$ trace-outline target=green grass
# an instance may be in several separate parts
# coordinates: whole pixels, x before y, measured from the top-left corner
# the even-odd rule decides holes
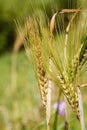
[[[16,64],[17,70],[16,69],[17,75],[17,85],[13,93],[12,89],[13,90],[11,82],[12,76],[12,55],[10,54],[6,54],[0,58],[0,111],[1,109],[0,117],[4,112],[4,108],[7,113],[9,118],[8,120],[9,120],[13,128],[16,130],[15,125],[16,127],[16,123],[14,126],[14,122],[17,123],[22,126],[25,119],[26,118],[30,118],[25,120],[29,121],[29,128],[31,123],[31,128],[36,126],[37,124],[35,126],[35,122],[37,122],[36,118],[37,118],[37,114],[39,111],[38,112],[38,107],[39,105],[41,108],[41,103],[40,96],[38,93],[39,90],[38,89],[35,76],[33,69],[32,62],[29,62],[24,52],[20,52],[22,53],[18,54],[17,61],[17,66]],[[2,123],[0,123],[0,128],[2,128]],[[3,118],[5,118],[6,115],[5,114]],[[5,122],[3,120],[4,124],[5,126]],[[2,122],[2,118],[0,121]],[[19,128],[20,130],[20,127]]]
[[[8,53],[0,57],[0,129],[3,130],[7,130],[8,125],[9,123],[12,128],[12,130],[44,130],[46,129],[45,122],[45,112],[43,109],[41,102],[41,100],[37,84],[34,72],[32,63],[32,59],[29,60],[24,52],[20,52],[17,57],[17,85],[13,93],[12,89],[13,90],[11,82],[12,74],[12,54],[10,54]],[[71,111],[71,108],[69,108],[70,114],[71,112],[70,116],[69,121],[70,119],[70,130],[75,130],[80,129],[80,127],[79,123],[74,115]],[[86,128],[87,126],[87,103],[86,101],[87,97],[87,93],[86,95],[87,88],[81,88],[82,92],[84,105],[85,116]],[[63,130],[63,117],[59,117],[59,120],[58,120],[60,124],[58,125],[58,129],[56,130]],[[51,119],[51,123],[53,124],[54,117],[54,113]]]

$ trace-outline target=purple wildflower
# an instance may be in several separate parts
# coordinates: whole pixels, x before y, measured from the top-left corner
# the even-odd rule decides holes
[[[54,109],[57,109],[58,107],[58,114],[62,116],[64,116],[65,112],[65,102],[63,101],[59,102],[56,102],[53,106]]]

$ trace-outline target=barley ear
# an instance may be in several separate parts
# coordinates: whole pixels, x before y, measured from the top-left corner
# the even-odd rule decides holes
[[[37,20],[38,19],[32,18],[34,19],[29,18],[26,23],[25,27],[28,29],[26,33],[27,37],[26,35],[27,39],[25,39],[26,43],[25,41],[25,49],[28,50],[30,46],[30,48],[33,58],[33,63],[35,67],[35,70],[37,79],[40,92],[43,104],[46,109],[47,101],[47,80],[48,80],[47,78],[45,69],[43,59],[43,46],[42,35],[41,37],[42,32],[41,27]]]
[[[54,63],[55,59],[56,58],[52,57],[53,67],[52,65],[53,72],[52,70],[53,74],[55,72],[54,76],[56,80],[58,79],[57,83],[59,80],[60,86],[60,87],[62,90],[68,101],[76,115],[79,120],[80,118],[79,108],[78,105],[79,105],[78,101],[78,97],[77,92],[73,85],[74,84],[68,84],[66,79],[67,78],[63,76],[65,75],[62,75],[61,71],[56,69],[58,68],[54,65],[57,65]],[[51,47],[50,48],[52,53],[53,53],[52,49],[53,49],[52,45],[53,43],[52,38],[53,40],[53,36],[54,24],[56,15],[59,14],[67,12],[67,13],[74,12],[75,12],[75,13],[72,18],[67,27],[66,32],[66,34],[69,30],[71,24],[73,20],[79,11],[79,9],[75,10],[71,10],[65,9],[63,10],[59,11],[61,12],[56,12],[53,16],[50,23],[50,45]],[[56,75],[57,77],[56,79],[55,74],[58,74]],[[66,72],[66,67],[65,70]],[[66,74],[67,76],[67,71]],[[54,56],[53,54],[52,56]],[[53,60],[54,58],[54,62]],[[72,94],[71,92],[72,90]]]

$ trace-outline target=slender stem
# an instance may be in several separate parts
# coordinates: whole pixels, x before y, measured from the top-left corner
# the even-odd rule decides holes
[[[53,84],[52,83],[51,79],[49,79],[48,82],[47,97],[47,101],[46,112],[46,118],[47,126],[47,130],[50,130],[50,124],[51,110],[51,93]],[[49,70],[51,67],[51,59],[49,59]]]
[[[54,130],[57,130],[57,126],[58,116],[58,106],[56,110],[55,117],[53,127]]]
[[[47,124],[47,130],[50,130],[50,124]]]
[[[82,98],[79,86],[77,89],[78,89],[78,93],[79,103],[80,117],[81,129],[82,130],[86,130],[85,126],[84,115],[83,107]]]
[[[66,31],[65,42],[64,51],[65,59],[65,63],[67,63],[67,55],[66,51],[68,39],[68,34],[70,27],[72,23],[79,11],[79,9],[77,10],[76,11],[70,20],[67,26]]]
[[[68,119],[67,106],[67,100],[65,96],[64,95],[65,103],[65,130],[68,130]]]
[[[59,107],[57,107],[55,115],[55,117],[53,125],[53,130],[57,130],[57,126],[58,118],[58,110],[59,112],[58,108]],[[61,90],[59,90],[59,93],[58,97],[57,102],[59,102],[61,95]]]
[[[68,38],[68,33],[66,31],[65,43],[64,51],[65,59],[66,60],[67,59],[66,56],[66,50]]]
[[[50,122],[51,110],[51,93],[52,85],[52,81],[50,79],[48,82],[48,86],[47,97],[47,101],[46,114],[46,118],[47,126],[47,130],[50,130]]]

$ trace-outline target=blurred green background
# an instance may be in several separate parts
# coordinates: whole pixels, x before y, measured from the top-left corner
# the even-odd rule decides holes
[[[54,1],[50,0],[22,0],[24,1],[18,0],[0,0],[0,54],[4,52],[12,49],[14,41],[16,37],[16,30],[17,28],[15,24],[15,21],[18,21],[21,25],[24,21],[24,19],[25,19],[29,16],[34,15],[32,14],[44,15],[44,14],[50,17],[52,16],[52,10],[56,10],[57,6],[57,1],[55,0]]]
[[[62,8],[75,8],[80,6],[81,0],[29,0],[0,0],[0,130],[45,130],[46,128],[45,117],[45,113],[43,108],[41,104],[41,100],[36,80],[32,64],[32,59],[28,59],[25,53],[24,49],[17,54],[16,65],[15,67],[15,61],[13,53],[12,53],[15,41],[17,37],[17,27],[15,21],[17,21],[22,25],[20,26],[24,25],[26,18],[30,16],[35,15],[42,17],[45,21],[46,21],[47,25],[51,18],[53,13]],[[71,111],[70,121],[69,119],[70,125],[70,130],[73,130],[80,129],[80,125],[76,125],[79,124],[79,123],[74,116],[74,115]],[[86,92],[86,88],[82,90],[84,104],[85,110],[85,119],[87,123],[86,111],[87,107],[86,98],[87,100]],[[60,122],[57,129],[62,130],[64,126],[63,121],[63,117],[60,117]],[[52,114],[52,122],[54,119],[54,114]],[[85,6],[86,8],[86,3]]]
[[[37,15],[41,17],[41,15],[43,19],[48,19],[49,21],[51,17],[54,12],[59,9],[64,8],[76,8],[76,6],[80,5],[81,1],[82,0],[60,0],[62,1],[56,0],[22,0],[24,1],[18,0],[0,0],[0,54],[6,51],[8,51],[12,49],[14,41],[16,37],[16,33],[17,29],[15,22],[16,21],[17,21],[22,25],[24,21],[28,16]]]

